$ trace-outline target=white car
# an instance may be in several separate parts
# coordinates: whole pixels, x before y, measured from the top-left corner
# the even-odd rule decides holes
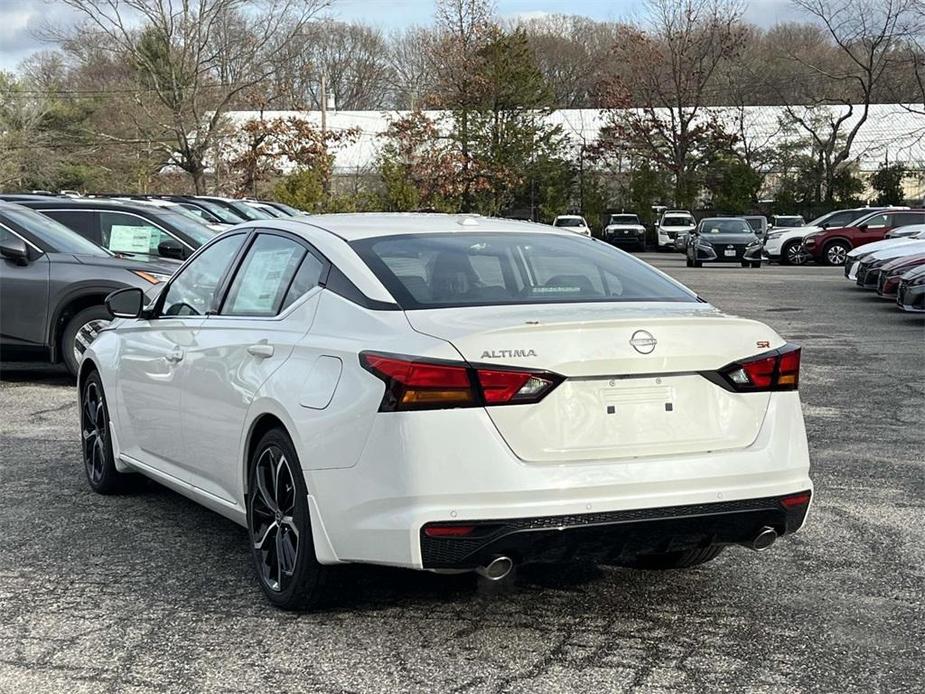
[[[885,239],[860,246],[853,249],[847,253],[844,269],[846,278],[852,281],[856,280],[858,268],[861,260],[867,256],[882,250],[902,246],[918,241],[925,240],[925,224],[899,228],[906,230],[912,230],[912,233],[899,237]]]
[[[657,247],[659,251],[676,249],[680,237],[682,246],[686,247],[683,237],[688,236],[696,227],[696,220],[690,212],[678,210],[667,210],[663,214],[658,224],[657,231]]]
[[[568,231],[586,236],[591,236],[591,231],[586,221],[582,216],[576,215],[558,215],[553,222],[553,227],[561,228]]]
[[[622,213],[610,215],[608,222],[604,229],[603,236],[604,240],[614,245],[622,245],[629,244],[641,251],[645,251],[645,228],[636,214]]]
[[[884,208],[872,208],[866,207],[833,211],[817,218],[805,226],[782,229],[774,229],[769,232],[765,240],[765,251],[771,261],[789,265],[804,265],[812,258],[803,247],[803,240],[809,235],[828,228],[848,226],[865,216]]]
[[[151,306],[142,307],[140,290],[115,291],[106,301],[117,321],[86,349],[79,374],[83,460],[90,487],[103,494],[117,491],[131,472],[146,475],[247,527],[260,586],[273,604],[288,609],[313,606],[338,563],[371,563],[435,571],[476,571],[493,580],[506,576],[516,562],[580,558],[652,568],[684,567],[709,561],[729,544],[761,549],[802,526],[812,497],[808,452],[798,388],[800,350],[760,322],[725,315],[661,272],[610,245],[550,227],[471,216],[395,214],[350,214],[261,221],[235,227],[201,248],[174,276]]]

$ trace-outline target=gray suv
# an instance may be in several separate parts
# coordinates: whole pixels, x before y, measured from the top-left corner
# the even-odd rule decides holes
[[[108,324],[110,317],[104,305],[104,298],[113,290],[134,286],[146,292],[157,289],[180,265],[178,261],[165,260],[147,262],[117,257],[52,219],[17,204],[0,202],[0,359],[7,361],[17,360],[62,362],[72,374],[76,374],[80,356],[101,328]]]

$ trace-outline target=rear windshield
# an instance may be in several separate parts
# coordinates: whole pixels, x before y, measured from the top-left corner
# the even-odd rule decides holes
[[[612,215],[610,219],[610,224],[639,224],[638,216],[634,215]]]
[[[554,222],[554,226],[561,227],[580,227],[585,226],[583,219],[582,218],[571,218],[557,218]]]
[[[599,241],[554,234],[512,232],[500,233],[414,234],[363,239],[351,244],[404,309],[412,309],[490,305],[648,301],[697,302],[694,294],[635,258]]]
[[[701,221],[700,226],[700,233],[707,234],[730,234],[753,233],[752,229],[746,221],[742,219],[706,219]]]
[[[665,216],[662,220],[661,226],[694,226],[694,221],[693,217],[673,215],[674,216]]]

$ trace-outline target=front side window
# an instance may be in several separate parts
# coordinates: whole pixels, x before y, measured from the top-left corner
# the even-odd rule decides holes
[[[245,239],[245,234],[236,234],[217,241],[189,262],[172,281],[168,289],[161,311],[161,315],[174,316],[189,316],[202,315],[211,310],[219,284]]]
[[[868,228],[881,228],[887,226],[889,219],[889,215],[885,214],[878,214],[870,217],[866,220],[862,222]]]
[[[138,216],[119,212],[99,210],[101,245],[113,252],[148,254],[157,255],[159,243],[172,238],[151,222]]]
[[[500,233],[414,234],[363,239],[351,243],[353,247],[404,309],[415,309],[463,306],[582,302],[666,301],[697,301],[695,295],[642,262],[605,244],[576,237],[537,233],[508,232]]]
[[[240,316],[273,316],[279,312],[294,277],[307,251],[304,246],[290,239],[270,234],[259,234],[249,249],[235,277],[221,311],[221,315]]]

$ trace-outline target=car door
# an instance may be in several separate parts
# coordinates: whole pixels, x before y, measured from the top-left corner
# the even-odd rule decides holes
[[[122,324],[118,329],[121,340],[117,384],[117,405],[120,409],[120,445],[123,453],[141,463],[188,482],[189,455],[184,445],[181,424],[181,407],[188,364],[187,353],[194,351],[199,328],[214,305],[219,290],[247,236],[244,232],[220,238],[206,247],[173,277],[155,304],[152,317]]]
[[[240,450],[246,415],[258,389],[289,357],[297,341],[305,336],[312,324],[321,292],[320,282],[327,271],[327,262],[302,240],[282,232],[260,232],[255,234],[228,288],[218,314],[207,316],[188,355],[184,383],[183,417],[184,443],[195,466],[191,471],[193,485],[230,503],[236,503],[239,492],[241,464]]]
[[[854,247],[857,247],[872,242],[882,240],[887,232],[891,227],[892,214],[887,213],[880,213],[870,217],[863,223],[848,230],[849,239]]]
[[[41,348],[45,346],[48,329],[48,298],[50,278],[50,262],[47,255],[26,239],[5,225],[0,224],[0,239],[17,238],[25,242],[30,253],[29,261],[22,265],[4,258],[0,260],[0,339],[5,347]]]

